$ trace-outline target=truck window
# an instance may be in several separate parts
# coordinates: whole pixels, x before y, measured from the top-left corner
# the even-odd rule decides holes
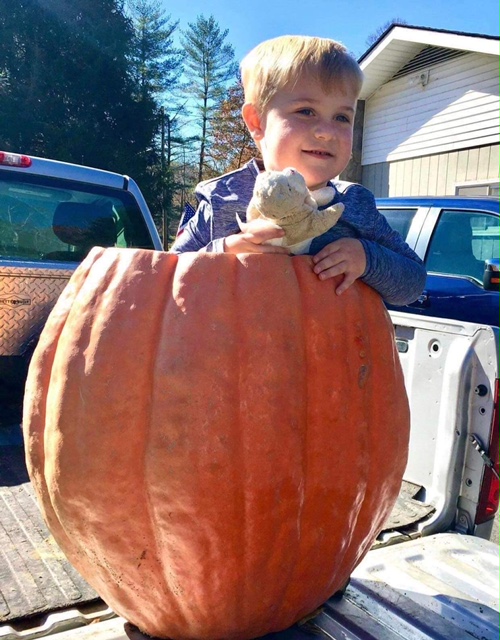
[[[499,217],[481,212],[451,211],[444,210],[441,214],[431,240],[426,259],[427,271],[453,275],[466,275],[482,283],[485,259],[498,258],[499,254]]]
[[[387,209],[380,209],[380,213],[383,214],[390,226],[394,229],[399,232],[402,237],[406,240],[412,222],[418,209],[416,208],[395,208]]]
[[[0,182],[0,259],[39,261],[43,260],[80,262],[93,246],[134,247],[148,249],[155,248],[138,205],[131,194],[123,190],[67,181],[52,177],[22,176],[18,174],[1,173]]]

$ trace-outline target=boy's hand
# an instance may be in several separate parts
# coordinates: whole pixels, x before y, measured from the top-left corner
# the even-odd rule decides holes
[[[327,245],[313,257],[313,271],[323,280],[333,277],[337,275],[344,274],[344,278],[341,284],[336,288],[336,293],[340,295],[352,285],[356,279],[360,277],[364,272],[366,268],[366,255],[362,244],[359,240],[352,238],[342,238]]]
[[[272,253],[289,254],[290,252],[288,248],[274,245],[262,244],[268,240],[284,237],[285,233],[282,228],[268,221],[258,219],[245,224],[245,230],[241,233],[228,236],[224,239],[224,251],[227,253]]]

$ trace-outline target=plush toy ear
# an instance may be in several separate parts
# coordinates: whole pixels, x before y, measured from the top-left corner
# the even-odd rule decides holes
[[[262,140],[264,134],[263,122],[255,105],[251,103],[245,103],[242,108],[242,116],[249,131],[254,141]]]

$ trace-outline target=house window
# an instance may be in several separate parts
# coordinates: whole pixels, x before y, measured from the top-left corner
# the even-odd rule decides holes
[[[455,195],[472,197],[491,196],[499,196],[499,181],[484,181],[482,182],[471,182],[456,186],[455,191]]]

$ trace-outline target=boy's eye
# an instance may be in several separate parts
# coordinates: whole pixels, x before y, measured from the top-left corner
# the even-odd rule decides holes
[[[309,115],[313,115],[314,113],[312,109],[310,108],[303,108],[298,110],[298,113],[308,116]]]
[[[349,117],[342,114],[341,114],[337,116],[336,119],[342,122],[345,122],[350,123],[351,121]]]

